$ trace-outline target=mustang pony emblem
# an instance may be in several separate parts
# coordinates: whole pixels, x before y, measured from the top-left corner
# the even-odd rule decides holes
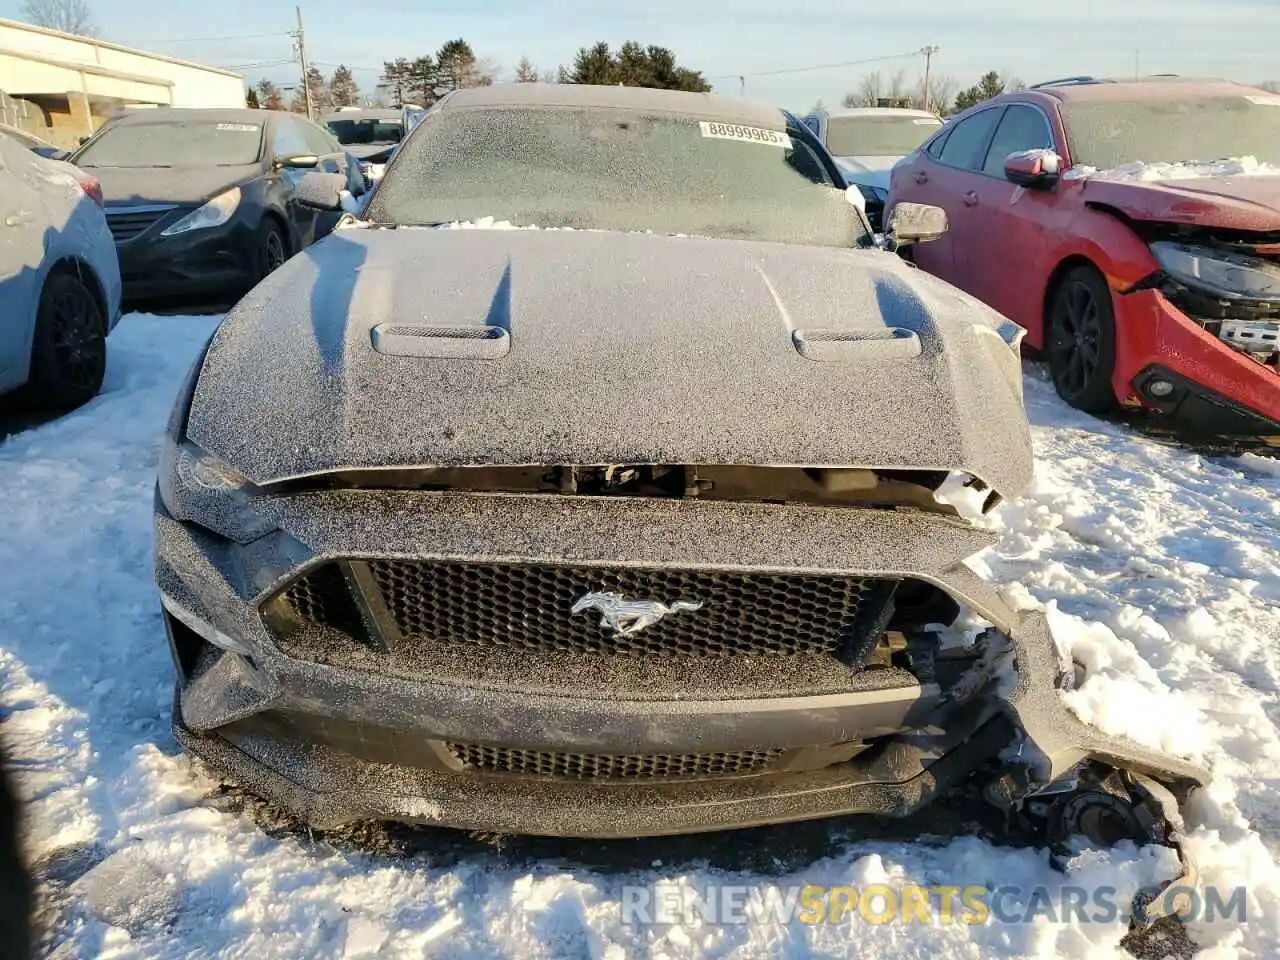
[[[576,614],[586,610],[597,609],[602,613],[601,625],[620,635],[634,634],[656,623],[665,616],[683,611],[697,611],[703,606],[701,602],[677,601],[670,605],[651,600],[629,600],[619,594],[608,592],[590,592],[577,599],[570,612]]]

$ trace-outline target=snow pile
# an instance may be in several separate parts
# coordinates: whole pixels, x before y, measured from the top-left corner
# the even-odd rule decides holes
[[[491,216],[487,216],[475,221],[453,221],[440,225],[438,229],[500,230],[537,230],[542,228],[535,226],[518,226],[507,220],[496,220]]]
[[[1280,167],[1260,161],[1251,156],[1202,162],[1135,162],[1104,170],[1082,165],[1073,167],[1064,173],[1064,179],[1089,179],[1116,182],[1151,182],[1193,179],[1210,177],[1255,176],[1280,176]]]
[[[760,833],[706,839],[703,846],[658,839],[624,848],[646,865],[599,861],[602,844],[561,844],[554,860],[467,848],[459,857],[443,839],[413,858],[377,856],[291,834],[270,835],[217,797],[214,785],[193,770],[168,733],[172,673],[151,576],[149,524],[157,442],[179,380],[213,326],[214,319],[130,315],[113,336],[104,394],[79,412],[0,442],[0,731],[9,743],[28,810],[28,844],[49,890],[50,951],[57,956],[447,957],[699,957],[806,956],[1044,958],[1119,957],[1124,920],[1037,917],[1027,923],[869,924],[861,918],[814,926],[769,910],[768,898],[791,884],[1020,886],[1005,908],[1026,911],[1031,890],[1110,884],[1118,901],[1177,872],[1171,851],[1153,847],[1081,852],[1058,874],[1044,851],[995,847],[941,816],[943,837],[909,843],[854,839],[862,824],[788,827],[767,835],[771,844],[822,831],[817,847],[787,845],[784,858],[735,859],[767,842]],[[1262,458],[1207,459],[1066,410],[1034,368],[1025,385],[1040,465],[1033,490],[989,518],[1003,539],[973,563],[1025,606],[1045,606],[1061,649],[1082,663],[1086,677],[1067,702],[1091,723],[1211,764],[1216,779],[1187,812],[1191,851],[1206,882],[1228,892],[1244,885],[1248,924],[1194,923],[1189,931],[1213,960],[1280,956],[1280,821],[1276,800],[1280,755],[1280,473]],[[747,923],[714,924],[697,918],[651,928],[623,922],[623,887],[635,884],[695,896],[712,884],[736,884],[747,891]],[[963,504],[973,491],[947,491]]]

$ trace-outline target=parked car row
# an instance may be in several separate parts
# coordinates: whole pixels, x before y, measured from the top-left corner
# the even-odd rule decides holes
[[[0,327],[0,393],[24,386],[35,401],[59,410],[80,404],[98,392],[105,367],[106,337],[121,312],[121,300],[138,301],[177,296],[234,301],[293,255],[330,231],[340,215],[302,203],[297,190],[304,171],[320,169],[339,175],[351,196],[362,195],[367,186],[359,165],[329,130],[291,113],[242,109],[172,109],[131,110],[113,119],[60,163],[37,141],[19,131],[0,130],[5,162],[0,172],[0,202],[7,227],[0,269],[0,295],[20,321]]]
[[[957,116],[892,169],[888,209],[905,200],[944,208],[951,228],[939,242],[912,252],[916,264],[994,307],[1027,330],[1027,345],[1046,353],[1054,385],[1068,404],[1100,414],[1119,406],[1140,409],[1175,428],[1202,437],[1250,437],[1280,444],[1280,95],[1233,83],[1161,77],[1135,81],[1096,80],[1086,77],[1042,84],[1025,91],[1000,95]]]
[[[874,241],[863,202],[811,129],[791,115],[731,97],[608,86],[509,84],[450,93],[404,139],[362,214],[290,262],[226,317],[182,385],[164,442],[155,512],[156,574],[176,676],[174,733],[209,765],[321,828],[375,818],[485,831],[604,837],[672,834],[853,813],[906,816],[957,783],[990,775],[986,796],[1043,837],[1177,843],[1175,804],[1207,777],[1199,768],[1087,727],[1060,701],[1058,652],[1042,615],[1012,609],[963,562],[991,539],[933,494],[951,477],[985,493],[985,510],[1026,488],[1033,470],[1015,325]],[[942,211],[899,199],[885,224],[895,247],[944,237]],[[345,179],[313,171],[299,187],[307,203],[337,211]],[[939,650],[962,609],[994,626],[977,645]]]

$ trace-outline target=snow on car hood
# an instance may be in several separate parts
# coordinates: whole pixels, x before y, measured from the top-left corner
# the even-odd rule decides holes
[[[260,174],[261,169],[257,163],[248,165],[166,168],[83,167],[101,182],[105,201],[109,204],[152,203],[202,203],[211,197]]]
[[[891,170],[902,157],[898,156],[851,156],[834,158],[838,167],[845,176],[847,182],[869,186],[878,187],[887,191],[889,187]]]
[[[531,230],[341,230],[290,261],[242,300],[217,331],[202,369],[188,422],[188,437],[258,484],[349,468],[470,464],[667,463],[801,464],[960,470],[977,475],[1003,494],[1014,495],[1029,483],[1032,461],[1016,354],[996,331],[1003,319],[973,299],[884,253],[638,234]],[[449,359],[375,350],[374,341],[391,329],[413,353],[414,334],[441,328],[506,331],[504,342],[484,341],[466,356]],[[805,332],[816,354],[843,356],[820,362],[800,355],[794,337]]]
[[[1115,208],[1134,219],[1258,231],[1280,230],[1280,168],[1259,162],[1255,158],[1247,157],[1201,163],[1135,163],[1101,171],[1088,167],[1076,167],[1064,172],[1063,180],[1084,182],[1085,200]]]

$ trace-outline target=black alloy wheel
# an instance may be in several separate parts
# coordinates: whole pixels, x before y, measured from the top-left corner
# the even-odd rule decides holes
[[[1062,278],[1053,296],[1049,316],[1047,348],[1051,376],[1057,392],[1070,406],[1094,414],[1106,413],[1116,405],[1111,383],[1115,360],[1115,325],[1110,293],[1105,281],[1093,268],[1081,266],[1073,269]]]

